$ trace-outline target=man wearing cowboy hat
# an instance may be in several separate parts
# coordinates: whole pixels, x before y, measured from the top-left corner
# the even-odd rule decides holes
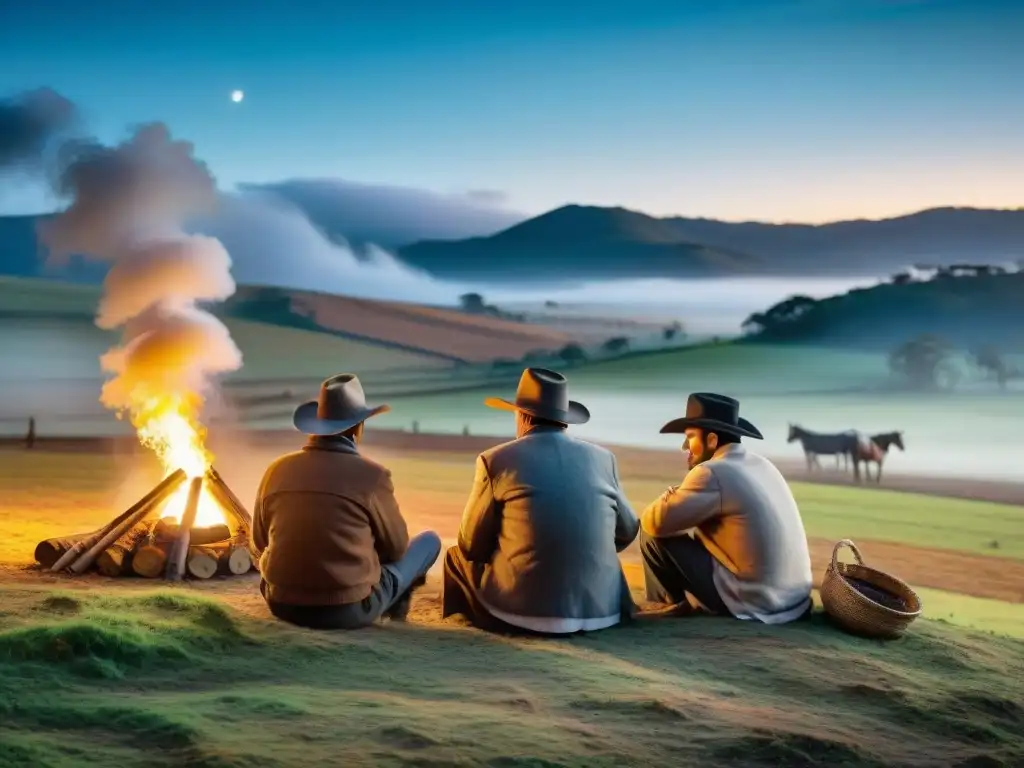
[[[410,541],[405,521],[396,501],[389,471],[361,455],[358,450],[366,419],[389,410],[388,405],[368,406],[359,380],[354,374],[340,374],[323,381],[318,399],[298,406],[293,419],[295,427],[311,437],[303,449],[279,458],[267,469],[259,488],[253,516],[253,545],[260,561],[261,589],[272,613],[285,621],[314,628],[356,628],[369,625],[383,615],[400,620],[407,612],[412,589],[420,584],[440,553],[441,541],[435,532],[423,532]]]
[[[695,607],[720,615],[777,624],[800,618],[810,610],[812,579],[807,541],[801,517],[789,486],[775,466],[765,458],[748,451],[740,442],[742,437],[763,439],[754,424],[739,416],[739,403],[735,399],[711,393],[696,393],[689,396],[685,416],[666,423],[660,430],[662,434],[685,434],[689,469],[681,485],[671,488],[648,506],[641,516],[640,548],[644,563],[647,598],[654,602],[673,605],[679,613]]]
[[[443,616],[462,614],[480,628],[493,631],[562,634],[606,628],[630,617],[634,606],[617,555],[635,539],[640,525],[620,486],[615,458],[608,450],[568,436],[567,425],[587,423],[590,414],[582,404],[568,399],[566,378],[554,371],[531,367],[523,372],[514,402],[493,398],[484,401],[487,406],[516,412],[517,439],[484,452],[477,458],[474,484],[462,518],[457,546],[447,550],[444,566]]]

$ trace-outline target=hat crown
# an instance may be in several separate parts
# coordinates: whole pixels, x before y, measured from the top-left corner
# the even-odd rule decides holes
[[[317,418],[322,420],[335,421],[342,421],[350,418],[366,410],[365,394],[361,383],[355,374],[344,373],[333,376],[325,380],[321,386],[317,402]]]
[[[569,407],[569,402],[566,379],[563,375],[551,370],[542,368],[528,368],[523,371],[516,393],[516,405],[536,406],[541,405],[547,408],[565,412]]]
[[[739,402],[733,398],[712,393],[693,393],[688,397],[686,409],[686,419],[705,419],[717,421],[736,426],[739,419]]]

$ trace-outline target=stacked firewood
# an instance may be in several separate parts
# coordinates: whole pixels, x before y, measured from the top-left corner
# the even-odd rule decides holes
[[[187,575],[197,579],[208,579],[216,575],[243,575],[253,568],[249,545],[252,518],[213,468],[205,477],[191,480],[188,502],[181,520],[170,516],[151,520],[152,515],[186,480],[183,472],[172,473],[129,510],[96,531],[41,541],[36,547],[35,558],[42,567],[54,571],[67,570],[79,574],[90,568],[108,576],[134,575],[146,578],[165,578],[179,580]],[[193,525],[204,484],[224,512],[228,523],[202,527]]]

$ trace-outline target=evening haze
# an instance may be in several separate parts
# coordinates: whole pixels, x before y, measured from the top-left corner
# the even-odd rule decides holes
[[[105,142],[121,139],[129,125],[158,118],[192,142],[223,188],[306,177],[337,178],[462,194],[485,190],[488,203],[532,215],[568,202],[626,206],[655,214],[808,222],[859,217],[882,217],[938,205],[1013,207],[1021,205],[1024,158],[1019,131],[1024,111],[1013,72],[1024,72],[1024,6],[1020,2],[941,0],[910,2],[855,0],[702,3],[641,1],[611,6],[524,2],[510,8],[464,2],[391,4],[387,9],[321,4],[219,2],[140,6],[120,0],[80,4],[53,1],[5,6],[0,18],[0,94],[49,85],[82,106],[90,128]],[[30,184],[4,185],[0,211],[50,208]],[[236,104],[225,96],[244,82],[246,99]]]

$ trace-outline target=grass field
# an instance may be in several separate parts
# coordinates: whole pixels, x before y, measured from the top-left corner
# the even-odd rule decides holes
[[[352,634],[315,634],[261,621],[219,601],[176,589],[147,592],[102,589],[57,592],[0,588],[0,764],[30,766],[260,766],[346,765],[365,766],[633,766],[674,764],[759,766],[1016,765],[1024,758],[1024,705],[1019,684],[1024,644],[928,624],[898,643],[883,645],[844,637],[817,619],[782,629],[698,619],[619,629],[562,642],[491,638],[456,624],[432,627],[394,625]]]
[[[96,527],[133,500],[155,479],[156,467],[113,455],[4,452],[0,459],[0,646],[0,766],[277,766],[334,765],[639,766],[664,764],[762,766],[1016,766],[1024,758],[1024,596],[1012,603],[922,588],[925,613],[905,639],[885,644],[844,636],[818,615],[808,622],[776,628],[712,619],[657,621],[561,641],[488,637],[454,619],[441,622],[436,574],[416,597],[410,621],[353,633],[313,633],[275,622],[260,601],[254,576],[153,590],[152,582],[45,576],[23,568],[39,538]],[[816,575],[821,574],[835,538],[853,537],[871,562],[921,584],[916,575],[968,560],[995,566],[960,575],[961,584],[1024,573],[1024,550],[1019,537],[1024,508],[865,490],[794,485],[812,540]],[[383,449],[370,452],[390,467],[410,529],[433,527],[451,541],[473,472],[467,453],[419,454]],[[218,468],[243,499],[248,500],[274,448],[219,445]],[[666,467],[640,453],[623,452],[621,465],[630,498],[639,509],[670,482]],[[627,574],[640,587],[634,553],[626,552]],[[1000,536],[998,551],[983,543]]]

